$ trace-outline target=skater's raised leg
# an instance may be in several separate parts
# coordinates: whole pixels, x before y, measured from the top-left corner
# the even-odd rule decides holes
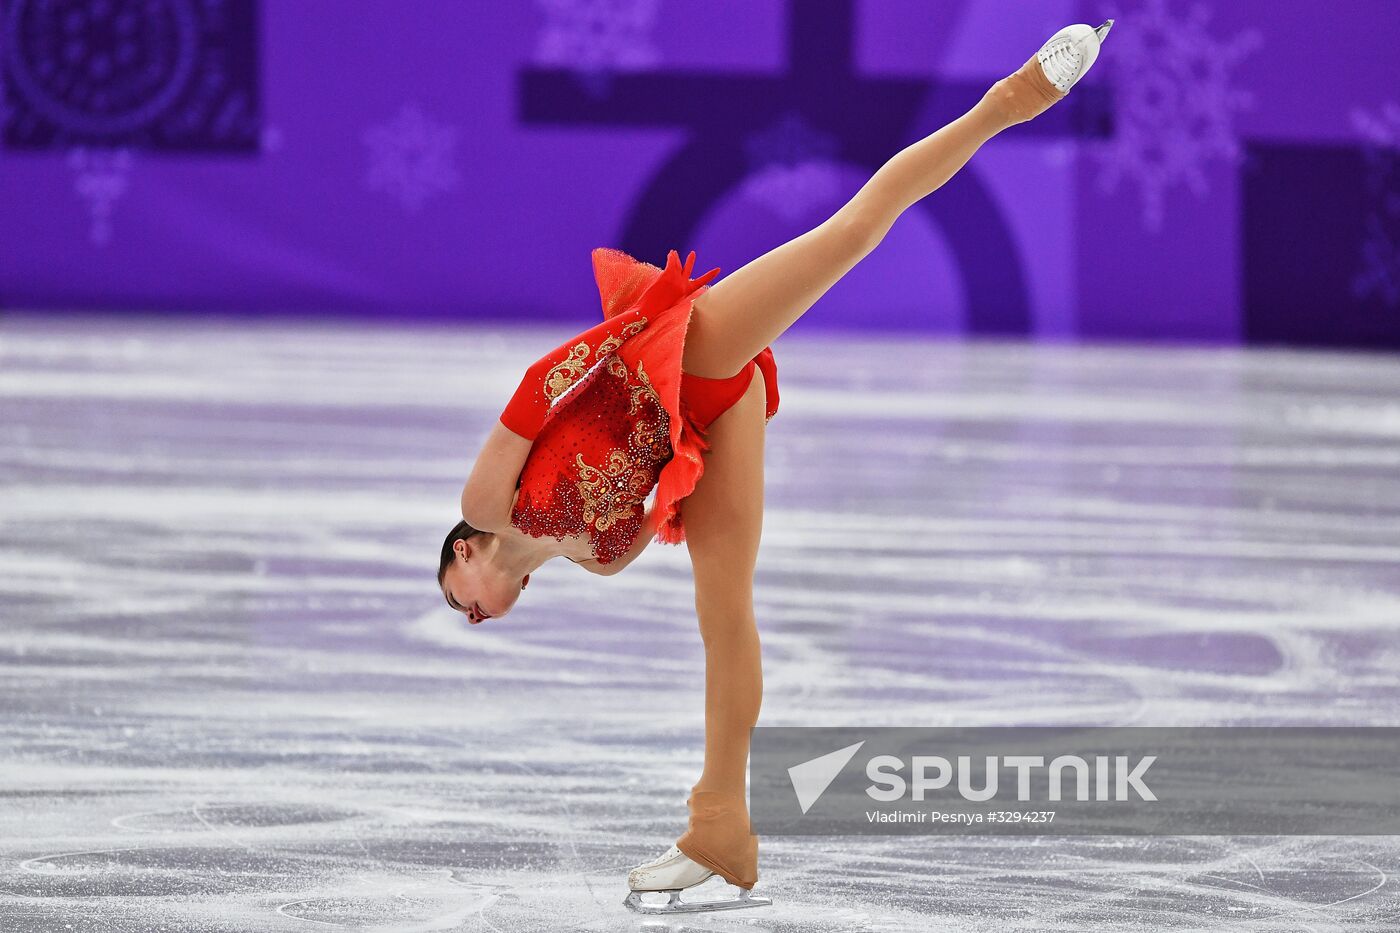
[[[843,207],[817,227],[772,250],[717,281],[695,304],[683,358],[683,370],[702,377],[721,378],[731,376],[792,324],[881,241],[896,219],[910,206],[945,184],[985,142],[1009,127],[1033,118],[1063,97],[1091,66],[1111,22],[1095,30],[1083,25],[1068,27],[1049,41],[1016,72],[997,82],[970,111],[932,134],[902,150],[885,163]]]

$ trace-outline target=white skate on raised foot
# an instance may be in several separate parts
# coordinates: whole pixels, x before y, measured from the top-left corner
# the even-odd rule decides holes
[[[739,889],[739,895],[727,898],[699,900],[681,900],[681,891],[702,884],[716,874],[688,857],[674,846],[659,858],[633,869],[628,876],[630,892],[624,902],[625,906],[640,913],[662,914],[723,910],[772,905],[771,898],[753,895],[746,889]],[[669,895],[665,903],[646,902],[642,895],[650,893]]]
[[[1071,87],[1086,74],[1097,59],[1101,45],[1115,22],[1112,18],[1096,28],[1083,24],[1072,25],[1063,29],[1050,38],[1037,53],[1037,57],[1048,80],[1062,93],[1068,93]]]

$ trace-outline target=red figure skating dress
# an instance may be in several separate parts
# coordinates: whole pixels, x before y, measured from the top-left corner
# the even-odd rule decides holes
[[[628,550],[643,526],[646,496],[656,487],[657,540],[676,545],[685,539],[680,505],[702,476],[707,427],[744,394],[755,365],[762,370],[766,387],[766,419],[771,419],[778,407],[776,367],[771,349],[766,347],[733,376],[722,380],[699,377],[681,372],[684,344],[695,298],[704,293],[718,268],[692,280],[693,251],[683,267],[675,250],[669,252],[664,270],[616,250],[599,248],[591,254],[605,320],[557,348],[530,367],[500,418],[505,427],[534,442],[521,473],[510,522],[533,537],[587,535],[597,562],[607,564]]]

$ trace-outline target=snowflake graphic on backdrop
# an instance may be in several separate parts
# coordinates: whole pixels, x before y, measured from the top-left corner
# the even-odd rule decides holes
[[[606,85],[606,72],[646,69],[655,65],[659,57],[651,38],[659,7],[659,0],[536,0],[546,15],[546,21],[539,36],[534,59],[537,64],[572,69],[589,79],[585,83]]]
[[[1357,298],[1377,297],[1391,308],[1400,307],[1400,104],[1391,101],[1374,113],[1359,109],[1352,111],[1352,123],[1362,139],[1368,211],[1363,222],[1363,239],[1361,249],[1361,269],[1352,282],[1353,293]]]
[[[126,194],[134,159],[130,148],[104,150],[81,148],[69,150],[67,161],[69,167],[74,173],[74,192],[87,204],[89,215],[88,239],[94,246],[105,246],[110,242],[113,231],[112,217],[115,205]]]
[[[460,131],[457,127],[440,123],[427,116],[416,103],[406,103],[392,120],[369,128],[362,137],[368,150],[370,166],[365,182],[368,190],[386,192],[396,199],[406,211],[416,212],[434,195],[454,191],[461,180],[455,164]]]
[[[1232,85],[1232,73],[1238,63],[1263,43],[1257,30],[1248,30],[1227,38],[1217,35],[1209,26],[1210,12],[1198,4],[1185,15],[1173,15],[1167,0],[1145,0],[1136,14],[1118,8],[1104,16],[1117,16],[1132,26],[1116,30],[1104,46],[1103,56],[1120,79],[1115,83],[1116,123],[1113,138],[1091,148],[1101,167],[1100,187],[1111,194],[1126,178],[1141,191],[1143,225],[1153,231],[1162,229],[1166,193],[1184,184],[1199,197],[1208,193],[1205,168],[1213,162],[1239,163],[1243,151],[1233,126],[1234,114],[1252,105],[1252,96]]]
[[[749,172],[741,190],[743,196],[762,205],[789,222],[795,222],[835,200],[840,192],[838,169],[835,159],[839,148],[835,138],[814,129],[796,112],[788,112],[770,127],[751,134],[744,143]]]

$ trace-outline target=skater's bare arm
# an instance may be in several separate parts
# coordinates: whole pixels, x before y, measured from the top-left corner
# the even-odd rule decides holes
[[[518,480],[532,446],[532,441],[517,434],[498,421],[493,428],[476,460],[462,493],[461,504],[463,519],[478,530],[494,532],[508,525]]]

